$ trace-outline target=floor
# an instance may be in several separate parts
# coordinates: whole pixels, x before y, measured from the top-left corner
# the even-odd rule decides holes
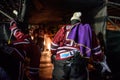
[[[52,76],[52,68],[53,64],[52,66],[50,57],[51,56],[49,51],[45,51],[47,52],[43,52],[41,55],[40,64],[40,72],[39,77],[40,75],[40,80],[51,80]]]

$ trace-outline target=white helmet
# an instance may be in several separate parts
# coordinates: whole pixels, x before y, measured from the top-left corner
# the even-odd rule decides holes
[[[81,18],[82,13],[80,12],[75,12],[71,18],[71,22],[73,20],[77,20],[81,21],[80,16]]]

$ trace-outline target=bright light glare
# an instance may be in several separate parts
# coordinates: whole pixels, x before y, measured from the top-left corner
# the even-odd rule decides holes
[[[17,10],[13,10],[13,12],[15,15],[19,15],[18,14]]]

